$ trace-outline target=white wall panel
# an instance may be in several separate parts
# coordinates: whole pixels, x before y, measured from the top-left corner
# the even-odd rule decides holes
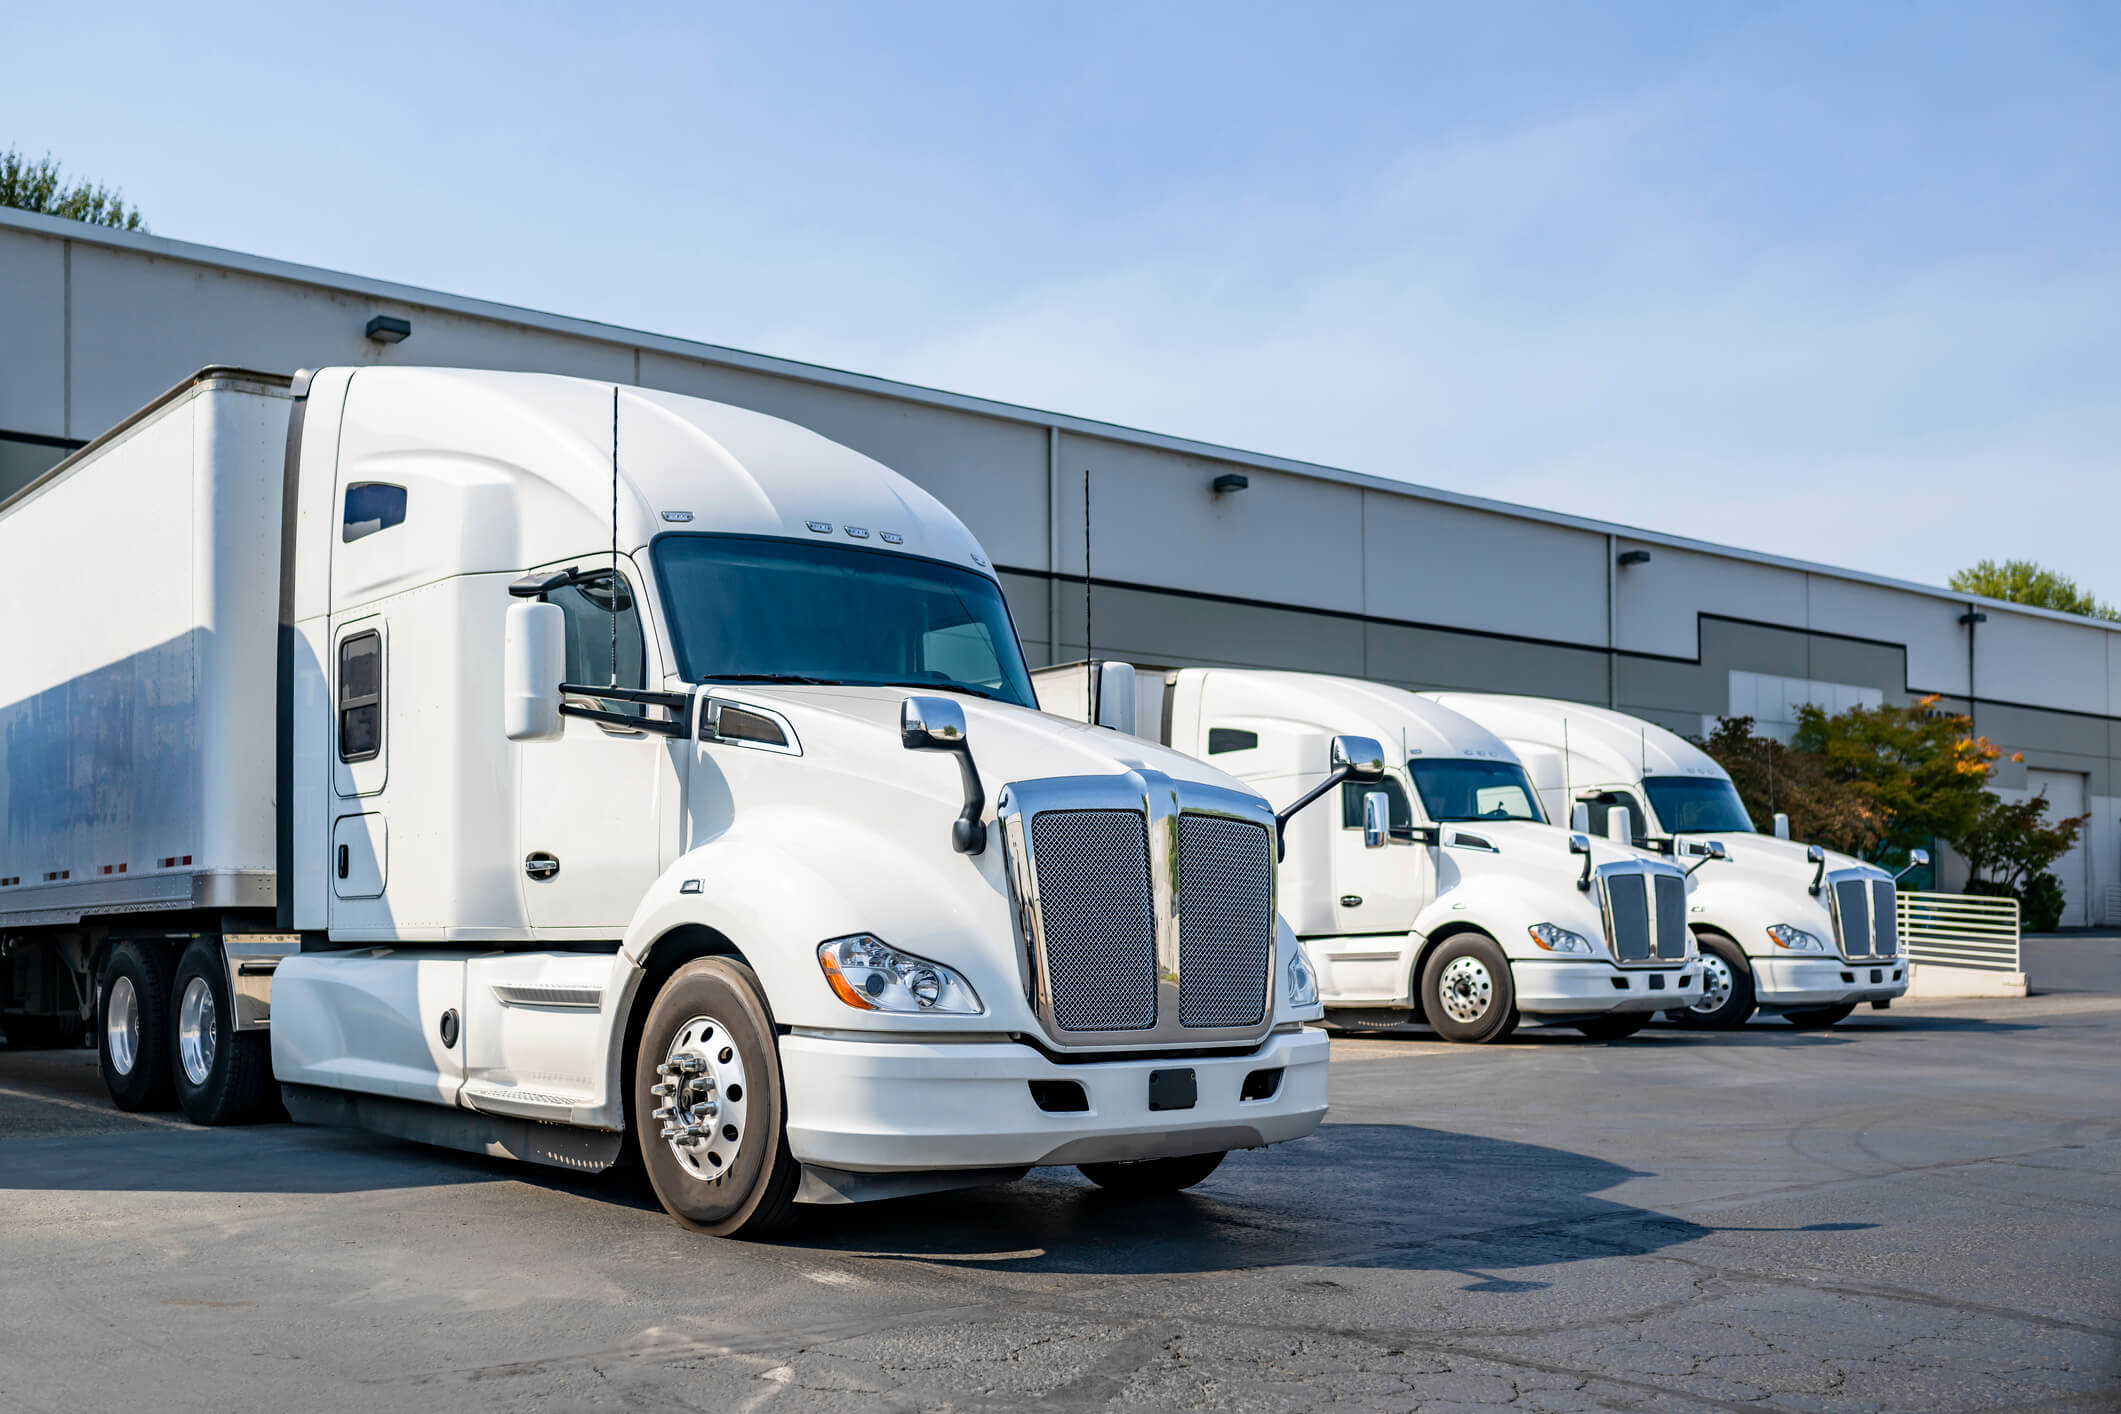
[[[14,235],[0,242],[0,327],[6,334],[0,341],[0,430],[64,437],[63,411],[65,380],[64,331],[64,243],[54,239]]]
[[[1698,615],[1705,613],[1795,627],[1802,626],[1805,607],[1804,575],[1797,571],[1659,545],[1639,547],[1622,536],[1616,554],[1632,548],[1650,548],[1652,561],[1622,569],[1616,573],[1617,643],[1622,650],[1690,658],[1698,652]]]
[[[394,363],[543,371],[632,382],[632,350],[548,332],[127,251],[75,242],[72,269],[74,395],[69,436],[92,438],[196,369],[214,363],[282,373],[326,365]],[[413,335],[403,343],[382,346],[364,337],[367,320],[380,312],[409,318]]]
[[[2111,631],[2091,625],[2080,625],[1989,607],[1987,622],[1978,626],[1975,651],[1975,691],[1980,697],[2102,715],[2110,710],[2104,648]]]
[[[1060,440],[1061,563],[1064,574],[1084,573],[1083,487],[1086,468],[1092,483],[1093,567],[1095,577],[1249,598],[1303,607],[1359,612],[1363,604],[1363,491],[1356,487],[1070,433]],[[1248,489],[1218,497],[1208,489],[1214,477],[1235,470],[1249,477]]]
[[[1602,646],[1606,637],[1604,559],[1608,539],[1602,534],[1387,493],[1365,492],[1364,611],[1379,617]]]
[[[1811,575],[1809,593],[1809,628],[1906,645],[1908,686],[1914,691],[1962,694],[1966,691],[1966,646],[1963,629],[1956,622],[1964,607],[1955,601],[1822,575]]]

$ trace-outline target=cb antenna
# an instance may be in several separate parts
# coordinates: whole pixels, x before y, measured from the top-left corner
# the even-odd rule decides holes
[[[610,644],[610,687],[619,687],[618,668],[620,571],[619,567],[618,542],[619,467],[618,456],[619,428],[619,386],[615,382],[613,392],[611,448],[612,480],[611,523]]]

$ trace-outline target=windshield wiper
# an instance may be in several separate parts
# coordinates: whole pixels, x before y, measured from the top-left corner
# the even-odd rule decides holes
[[[804,675],[785,673],[737,673],[733,674],[710,674],[704,679],[708,683],[770,683],[812,685],[836,685],[831,681]]]

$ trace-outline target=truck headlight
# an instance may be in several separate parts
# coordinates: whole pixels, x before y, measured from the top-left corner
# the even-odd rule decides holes
[[[1828,951],[1825,943],[1812,933],[1788,924],[1769,925],[1765,931],[1769,937],[1778,947],[1795,952],[1822,953]]]
[[[1299,942],[1292,953],[1286,968],[1289,1004],[1293,1007],[1314,1006],[1320,1001],[1317,976],[1303,945]]]
[[[1539,923],[1528,927],[1528,935],[1535,944],[1545,950],[1557,953],[1586,956],[1593,955],[1595,950],[1591,942],[1581,935],[1551,923]]]
[[[824,942],[818,949],[819,963],[833,992],[847,1005],[863,1010],[902,1013],[977,1014],[984,1010],[975,992],[961,975],[941,964],[893,948],[872,935],[860,934]]]

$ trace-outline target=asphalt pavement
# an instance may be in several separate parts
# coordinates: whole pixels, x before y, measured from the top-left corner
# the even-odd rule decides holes
[[[214,1131],[111,1111],[83,1053],[0,1052],[0,1410],[364,1409],[1007,1410],[1184,1409],[2085,1410],[2121,1408],[2121,939],[2031,940],[2027,968],[2041,994],[2022,1000],[1904,1004],[1813,1034],[1768,1021],[1722,1037],[1658,1028],[1613,1045],[1535,1029],[1500,1047],[1447,1047],[1419,1031],[1336,1041],[1331,1119],[1314,1139],[1232,1159],[1192,1195],[1151,1201],[1117,1200],[1062,1170],[990,1190],[823,1210],[773,1245],[712,1241],[682,1232],[634,1188],[341,1132],[277,1125]]]

